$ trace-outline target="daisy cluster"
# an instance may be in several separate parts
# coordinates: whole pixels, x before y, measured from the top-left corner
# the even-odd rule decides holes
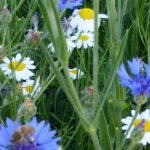
[[[4,56],[1,60],[0,66],[0,70],[4,73],[6,80],[13,80],[13,83],[17,83],[15,87],[17,87],[19,92],[24,96],[24,102],[20,107],[18,102],[18,107],[16,118],[18,118],[14,121],[9,118],[6,119],[6,123],[0,123],[0,150],[52,150],[56,150],[61,149],[58,143],[61,139],[59,137],[55,137],[56,131],[51,129],[50,124],[45,121],[38,122],[36,117],[32,117],[37,114],[37,108],[33,100],[38,93],[39,93],[41,89],[40,83],[40,79],[39,75],[34,81],[34,74],[36,67],[33,60],[29,57],[27,57],[18,52],[15,56],[10,57]],[[38,45],[40,40],[41,32],[38,31],[38,17],[36,12],[32,18],[33,23],[35,28],[29,30],[25,37],[25,44],[30,45],[32,48]],[[9,15],[9,9],[4,8],[3,10],[4,16]],[[6,85],[2,94],[4,96],[6,96],[6,90],[12,89]],[[4,45],[0,45],[0,52],[4,51],[5,49]],[[16,99],[20,98],[20,96],[16,96],[17,94],[15,92]]]
[[[3,63],[1,65],[0,63],[0,68],[4,73],[7,76],[11,79],[12,78],[16,79],[16,80],[18,83],[18,88],[21,89],[24,96],[31,95],[29,96],[34,96],[39,93],[41,88],[39,82],[39,78],[35,81],[30,78],[34,76],[33,70],[37,67],[34,65],[34,61],[29,58],[30,57],[23,57],[19,52],[16,56],[10,59],[8,57],[4,57],[3,59]]]
[[[125,87],[129,88],[131,92],[134,97],[135,102],[139,105],[140,104],[141,105],[145,103],[148,99],[150,96],[150,64],[148,64],[144,63],[141,59],[137,58],[133,58],[132,60],[127,62],[128,66],[129,67],[125,67],[125,64],[122,64],[117,72],[120,80],[120,84]],[[123,125],[122,129],[130,132],[125,132],[127,138],[131,138],[134,142],[136,141],[139,143],[144,144],[142,145],[150,144],[150,110],[148,109],[147,109],[144,111],[140,114],[139,113],[134,121],[134,119],[136,112],[135,110],[132,110],[131,113],[133,115],[122,119],[121,122],[125,125]],[[130,126],[131,124],[131,129],[129,128]]]
[[[10,78],[15,78],[18,83],[17,84],[19,90],[21,90],[23,95],[25,96],[29,96],[34,97],[39,93],[41,89],[39,81],[40,81],[40,77],[39,77],[35,80],[31,79],[34,75],[33,70],[37,67],[34,65],[34,61],[32,60],[28,57],[23,57],[20,52],[15,57],[11,58],[5,57],[2,59],[4,63],[0,64],[0,67],[1,69],[4,73],[6,75]],[[25,42],[33,46],[37,45],[37,43],[39,43],[41,32],[38,31],[38,16],[36,12],[35,12],[32,18],[33,23],[34,25],[34,29],[29,29],[27,34],[25,37]]]
[[[73,10],[72,15],[69,17],[68,18],[64,17],[62,21],[62,25],[64,30],[64,32],[66,39],[67,49],[70,55],[74,49],[85,49],[92,48],[94,45],[94,10],[90,8],[87,7],[79,9],[76,7],[81,7],[83,4],[83,0],[59,0],[57,4],[57,6],[60,11],[60,12],[65,9],[69,9]],[[78,78],[82,77],[83,73],[80,69],[74,68],[70,69],[69,68],[70,75],[73,80],[77,78],[78,76]],[[98,27],[100,26],[101,20],[102,19],[107,19],[108,17],[107,15],[103,14],[98,14]],[[49,49],[50,47],[51,52],[55,52],[55,50],[51,42],[48,46]]]

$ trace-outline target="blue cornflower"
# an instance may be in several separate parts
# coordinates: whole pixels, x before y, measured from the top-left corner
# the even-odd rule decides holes
[[[68,9],[73,9],[79,6],[83,5],[83,0],[58,0],[58,1],[57,5],[59,10]]]
[[[59,145],[56,143],[61,140],[59,139],[61,138],[55,138],[56,131],[54,130],[50,130],[50,124],[48,124],[46,125],[45,121],[41,121],[39,124],[35,116],[30,122],[26,122],[23,126],[19,121],[20,120],[12,121],[11,119],[7,118],[6,121],[6,127],[2,124],[0,124],[0,150],[58,150]]]
[[[138,58],[133,58],[132,61],[128,61],[129,70],[131,74],[130,76],[126,69],[124,64],[121,65],[119,70],[117,72],[119,76],[120,80],[120,84],[124,86],[124,87],[128,87],[131,91],[133,95],[138,96],[140,96],[147,95],[145,96],[150,97],[150,64],[146,64],[143,62]]]

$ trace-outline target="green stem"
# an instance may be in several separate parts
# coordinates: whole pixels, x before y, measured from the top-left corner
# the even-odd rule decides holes
[[[89,132],[90,135],[94,146],[95,148],[95,150],[102,150],[101,146],[100,145],[98,137],[96,131],[96,129],[94,127],[92,128],[91,129]]]
[[[99,39],[98,41],[98,21],[99,5],[99,0],[95,0],[93,1],[94,5],[94,41],[93,56],[93,86],[94,90],[93,95],[93,99],[94,113],[96,110],[98,98],[98,72],[99,66],[98,61],[99,57],[98,50],[98,45],[99,47],[98,43]]]

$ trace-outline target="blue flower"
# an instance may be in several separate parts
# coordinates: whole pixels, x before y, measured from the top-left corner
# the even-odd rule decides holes
[[[78,6],[84,5],[83,4],[83,0],[58,0],[58,1],[57,5],[59,10],[68,9],[66,8],[70,9],[73,9],[77,7]]]
[[[17,119],[14,123],[11,119],[7,118],[6,121],[6,126],[5,126],[2,124],[0,124],[0,150],[58,150],[59,145],[57,144],[60,139],[61,138],[55,138],[56,131],[54,130],[50,130],[50,124],[48,124],[46,125],[45,121],[40,121],[42,122],[38,123],[36,118],[34,117],[30,122],[26,122],[23,126]]]
[[[138,58],[133,58],[132,61],[128,61],[129,71],[131,73],[130,76],[126,69],[124,64],[121,65],[119,70],[117,72],[120,79],[120,84],[124,86],[124,87],[128,87],[131,91],[133,95],[138,96],[147,95],[145,96],[150,97],[150,64],[145,64]]]

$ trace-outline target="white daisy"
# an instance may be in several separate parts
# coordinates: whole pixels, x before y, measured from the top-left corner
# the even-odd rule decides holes
[[[138,114],[127,136],[127,138],[131,138],[132,134],[132,132],[136,127],[137,129],[137,127],[142,129],[144,133],[142,139],[138,142],[144,145],[148,144],[149,143],[150,145],[150,110],[148,109],[145,110],[145,111],[140,114]],[[121,122],[125,124],[122,128],[123,130],[127,130],[128,129],[130,124],[132,120],[134,115],[135,115],[135,111],[133,109],[131,112],[132,116],[128,116],[128,117],[122,119]]]
[[[40,92],[41,88],[39,82],[39,77],[36,81],[32,80],[26,80],[26,82],[23,82],[22,87],[23,91],[23,95],[25,96],[28,95],[35,96]]]
[[[74,36],[71,37],[71,39],[77,41],[76,46],[77,44],[77,48],[81,48],[82,46],[86,49],[89,47],[93,47],[94,45],[94,34],[90,32],[81,32],[83,33],[78,33]]]
[[[8,57],[5,57],[3,60],[4,63],[0,64],[0,66],[1,70],[5,73],[4,74],[9,76],[10,78],[15,77],[17,81],[21,81],[23,78],[23,80],[27,80],[32,76],[34,75],[30,70],[37,68],[32,64],[35,62],[28,57],[24,57],[23,59],[20,53],[18,53],[15,58],[14,56],[11,61]]]
[[[79,69],[75,68],[71,68],[73,69],[69,69],[69,72],[71,79],[76,80],[74,79],[81,78],[82,77],[84,73]]]
[[[73,51],[73,50],[76,46],[76,44],[70,39],[72,38],[68,39],[70,38],[66,38],[66,42],[68,50],[69,53]],[[55,52],[55,51],[54,47],[52,43],[51,42],[48,46],[49,49],[50,47],[51,51],[51,52]]]
[[[77,28],[79,32],[80,31],[85,31],[85,32],[89,31],[93,32],[94,30],[94,10],[90,8],[85,8],[81,9],[75,9],[71,17],[70,18],[71,22],[70,20],[70,24],[73,28]],[[98,22],[98,27],[100,24],[100,22],[103,17],[104,19],[108,18],[108,16],[104,14],[99,14],[98,17],[99,21]]]

